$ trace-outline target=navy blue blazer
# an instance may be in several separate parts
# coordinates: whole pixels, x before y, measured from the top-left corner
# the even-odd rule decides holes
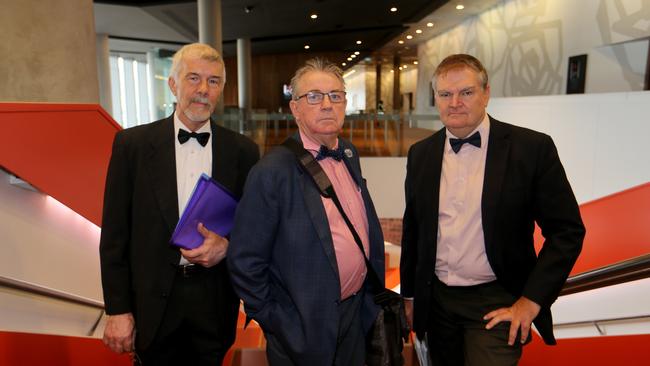
[[[300,166],[294,154],[285,147],[277,147],[264,156],[249,174],[237,211],[227,256],[233,286],[244,302],[247,315],[258,322],[265,333],[270,333],[277,338],[296,364],[313,366],[334,364],[339,317],[340,283],[335,253],[326,213],[316,186]],[[384,279],[384,250],[383,237],[378,219],[361,172],[358,154],[353,145],[339,138],[339,145],[353,152],[353,157],[343,159],[354,180],[361,188],[369,225],[370,261],[380,278]],[[366,280],[361,313],[364,330],[368,331],[379,310],[374,303]]]

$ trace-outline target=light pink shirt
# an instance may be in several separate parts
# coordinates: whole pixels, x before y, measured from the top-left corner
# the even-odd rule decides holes
[[[360,290],[367,271],[363,256],[355,241],[353,236],[333,201],[328,198],[321,197],[328,220],[334,247],[340,279],[341,293],[341,299],[347,298]],[[344,211],[352,223],[362,241],[366,255],[369,255],[368,221],[360,187],[355,182],[343,161],[337,161],[331,158],[326,158],[318,162],[330,180]],[[320,148],[319,144],[300,132],[304,148],[309,151],[315,156]]]
[[[447,137],[444,150],[440,185],[437,248],[435,268],[435,272],[440,281],[451,286],[468,286],[494,281],[496,277],[490,265],[486,254],[482,220],[481,203],[489,134],[489,120],[487,113],[480,125],[467,136],[471,136],[477,130],[481,136],[481,148],[465,143],[458,153],[454,153],[449,142],[449,138],[457,138],[447,130]]]

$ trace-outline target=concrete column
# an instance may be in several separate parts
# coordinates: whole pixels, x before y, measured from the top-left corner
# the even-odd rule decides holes
[[[197,0],[198,10],[199,42],[210,45],[218,51],[223,57],[222,46],[222,29],[221,6],[221,0]],[[218,102],[215,111],[216,114],[223,114],[224,106],[222,97]]]
[[[110,56],[108,35],[104,34],[96,34],[96,52],[98,75],[99,98],[100,104],[106,112],[107,112],[111,115],[113,114],[112,103],[112,96],[110,72]]]
[[[158,113],[160,108],[157,104],[159,101],[158,88],[156,88],[155,67],[156,54],[152,51],[148,51],[146,55],[147,59],[148,69],[148,74],[147,76],[149,81],[148,84],[149,88],[148,93],[149,115],[151,121],[154,121],[164,117],[164,113]]]
[[[245,110],[246,114],[250,112],[252,107],[252,92],[251,69],[251,43],[250,39],[237,39],[237,61],[238,81],[238,102],[239,108]]]
[[[399,56],[395,55],[393,61],[393,66],[394,70],[393,77],[393,113],[399,113],[401,109],[401,103],[400,80],[400,72],[399,68],[400,66],[401,60]]]
[[[375,108],[377,109],[376,112],[379,112],[378,108],[380,100],[381,101],[382,101],[381,92],[381,70],[382,66],[380,62],[376,62],[376,83],[375,92],[376,100],[376,104]],[[383,106],[383,107],[385,111],[385,106]]]
[[[198,12],[199,34],[199,42],[207,44],[213,47],[222,55],[222,29],[221,6],[221,0],[198,0]]]

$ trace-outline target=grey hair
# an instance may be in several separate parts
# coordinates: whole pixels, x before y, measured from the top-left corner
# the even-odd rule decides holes
[[[184,65],[183,61],[188,57],[192,57],[212,62],[217,62],[221,63],[224,69],[224,78],[223,82],[225,83],[226,79],[226,75],[225,64],[222,57],[217,50],[207,44],[197,43],[193,43],[184,46],[175,53],[172,59],[172,64],[170,74],[173,79],[177,81],[182,68]]]
[[[298,96],[298,86],[302,77],[309,72],[317,71],[332,74],[342,83],[344,90],[345,88],[345,82],[343,78],[343,71],[335,64],[323,58],[311,58],[304,65],[295,72],[295,74],[291,80],[291,84],[292,96],[294,100]]]
[[[433,90],[436,91],[436,86],[437,78],[453,69],[466,67],[475,71],[478,73],[480,83],[482,88],[485,90],[488,85],[488,75],[486,70],[480,61],[476,58],[467,54],[455,54],[446,57],[437,67],[432,78],[431,83]]]

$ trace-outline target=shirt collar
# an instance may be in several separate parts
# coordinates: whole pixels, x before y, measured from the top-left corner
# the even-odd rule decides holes
[[[309,137],[301,131],[299,131],[299,133],[303,146],[306,150],[309,150],[314,152],[318,152],[320,149],[321,144],[320,144],[314,140]],[[338,148],[339,142],[338,137],[335,144],[336,145],[332,148],[333,150]]]
[[[179,111],[175,111],[174,114],[174,136],[177,136],[180,129],[183,129],[189,132],[191,132],[183,123],[180,119],[178,115]],[[206,132],[211,133],[212,131],[211,130],[210,121],[206,123],[200,128],[196,131],[194,132],[198,133],[201,133]]]

